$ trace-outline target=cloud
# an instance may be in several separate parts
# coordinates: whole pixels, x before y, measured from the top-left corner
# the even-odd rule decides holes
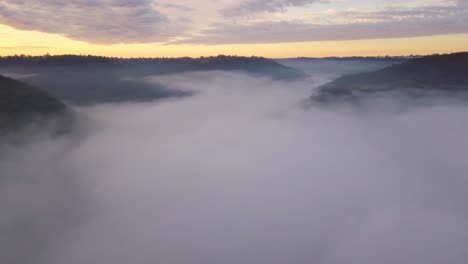
[[[68,1],[50,0],[5,0],[0,2],[0,24],[5,24],[17,29],[30,30],[59,34],[72,39],[101,44],[163,42],[167,44],[182,43],[215,44],[296,42],[301,41],[348,40],[424,36],[443,34],[464,33],[468,31],[464,26],[468,18],[468,5],[466,0],[450,1],[419,1],[404,5],[400,2],[383,9],[373,9],[369,4],[361,5],[357,8],[352,8],[355,4],[354,0],[344,3],[332,0],[219,0],[214,2],[206,0],[188,1],[181,0],[167,1],[139,0],[72,0]],[[307,6],[321,3],[330,3],[326,11]],[[301,7],[291,11],[289,7]]]
[[[409,21],[413,20],[426,21],[434,20],[444,18],[454,18],[452,19],[462,18],[468,11],[462,6],[460,2],[454,3],[450,2],[446,4],[426,5],[411,8],[405,7],[391,7],[383,10],[369,11],[353,9],[340,11],[336,11],[332,14],[335,16],[340,16],[346,19],[350,19],[352,21],[372,21],[376,22],[383,21],[402,21],[404,20]]]
[[[230,16],[235,17],[239,16],[252,14],[260,12],[275,12],[284,11],[286,7],[299,6],[303,6],[308,4],[317,3],[330,2],[327,0],[243,0],[239,2],[230,7],[225,8],[221,12],[226,16]]]
[[[191,12],[195,10],[196,9],[192,7],[179,4],[169,3],[162,3],[161,6],[172,9],[175,9],[181,11],[187,12]]]
[[[265,21],[246,23],[232,23],[222,22],[214,25],[199,35],[181,41],[180,43],[195,43],[199,44],[264,43],[307,41],[326,41],[395,38],[426,36],[446,34],[468,33],[468,9],[460,2],[456,5],[438,5],[413,8],[390,8],[385,10],[371,11],[360,11],[356,10],[336,11],[332,14],[338,21],[326,23],[312,23],[304,19],[281,21]],[[329,13],[323,13],[324,16],[329,16]]]
[[[187,22],[176,18],[172,19],[165,16],[156,9],[152,0],[72,0],[68,1],[46,0],[6,0],[0,2],[0,23],[6,24],[19,29],[32,30],[60,34],[70,38],[95,43],[132,43],[164,41],[184,31]]]

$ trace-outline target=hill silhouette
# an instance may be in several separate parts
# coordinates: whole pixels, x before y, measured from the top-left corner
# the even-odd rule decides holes
[[[53,118],[61,118],[66,116],[70,113],[66,105],[61,102],[47,93],[39,89],[22,82],[6,77],[0,75],[0,132],[1,134],[19,129],[28,124],[33,122],[37,124],[43,123]]]
[[[278,78],[293,78],[302,77],[303,73],[294,69],[284,66],[271,59],[260,57],[229,56],[223,55],[194,58],[189,57],[173,58],[120,58],[97,56],[63,55],[52,56],[48,55],[42,56],[27,56],[21,55],[19,56],[12,56],[0,57],[0,66],[76,66],[80,65],[89,66],[137,66],[153,66],[154,68],[148,71],[152,73],[168,74],[186,71],[227,70],[236,70],[268,75]]]
[[[468,52],[440,55],[432,55],[414,59],[373,72],[360,73],[344,76],[320,87],[317,95],[312,96],[313,101],[325,102],[334,101],[338,99],[351,100],[356,100],[365,95],[374,94],[378,92],[392,92],[396,91],[405,93],[414,96],[421,96],[468,92]]]
[[[305,73],[295,69],[281,65],[273,60],[257,57],[218,56],[214,57],[186,58],[135,58],[129,59],[88,56],[62,55],[64,56],[13,56],[0,58],[0,68],[1,72],[13,73],[28,76],[24,81],[41,88],[60,99],[73,104],[86,105],[105,102],[147,101],[164,98],[186,96],[192,93],[175,90],[157,83],[150,83],[143,81],[144,77],[152,75],[161,75],[176,74],[193,71],[238,71],[284,80],[303,78]]]

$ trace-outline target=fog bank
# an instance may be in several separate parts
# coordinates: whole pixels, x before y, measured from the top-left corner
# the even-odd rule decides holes
[[[1,258],[13,263],[81,264],[86,263],[119,264],[173,263],[184,264],[243,264],[278,263],[357,264],[390,263],[414,264],[465,263],[468,256],[468,210],[465,204],[468,187],[467,142],[465,138],[468,131],[468,107],[462,105],[440,104],[394,111],[395,97],[357,110],[351,106],[313,107],[306,111],[297,106],[300,100],[308,97],[315,86],[329,78],[318,74],[300,82],[283,82],[236,73],[218,72],[202,72],[170,76],[147,77],[143,82],[154,82],[176,90],[196,92],[194,96],[154,103],[101,105],[79,110],[95,121],[88,135],[78,144],[71,138],[43,140],[12,151],[0,158],[1,183],[0,188],[1,230],[11,235],[5,239],[0,237]]]

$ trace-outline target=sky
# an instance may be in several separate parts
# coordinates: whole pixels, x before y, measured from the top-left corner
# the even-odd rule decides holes
[[[468,50],[468,0],[274,0],[66,0],[1,0],[0,5],[0,55],[26,54],[30,55],[55,54],[86,54],[121,57],[174,57],[189,56],[193,57],[223,54],[250,56],[254,55],[278,58],[305,56],[312,57],[366,55],[399,55],[445,53]]]

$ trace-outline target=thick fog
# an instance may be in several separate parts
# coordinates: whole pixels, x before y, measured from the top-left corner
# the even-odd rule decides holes
[[[347,105],[313,106],[306,111],[298,103],[311,94],[315,86],[326,81],[325,75],[314,75],[305,81],[285,82],[230,72],[199,72],[168,76],[147,77],[141,82],[156,83],[176,90],[195,92],[193,96],[139,104],[111,104],[77,109],[92,120],[84,134],[53,139],[41,137],[27,145],[12,146],[0,158],[0,234],[0,263],[79,264],[89,263],[118,264],[175,263],[180,264],[311,264],[363,264],[386,263],[415,264],[465,263],[468,258],[468,209],[466,202],[468,187],[468,140],[468,106],[445,103],[407,108],[395,112],[393,105],[401,103],[397,97],[380,100],[378,104],[356,107]]]

